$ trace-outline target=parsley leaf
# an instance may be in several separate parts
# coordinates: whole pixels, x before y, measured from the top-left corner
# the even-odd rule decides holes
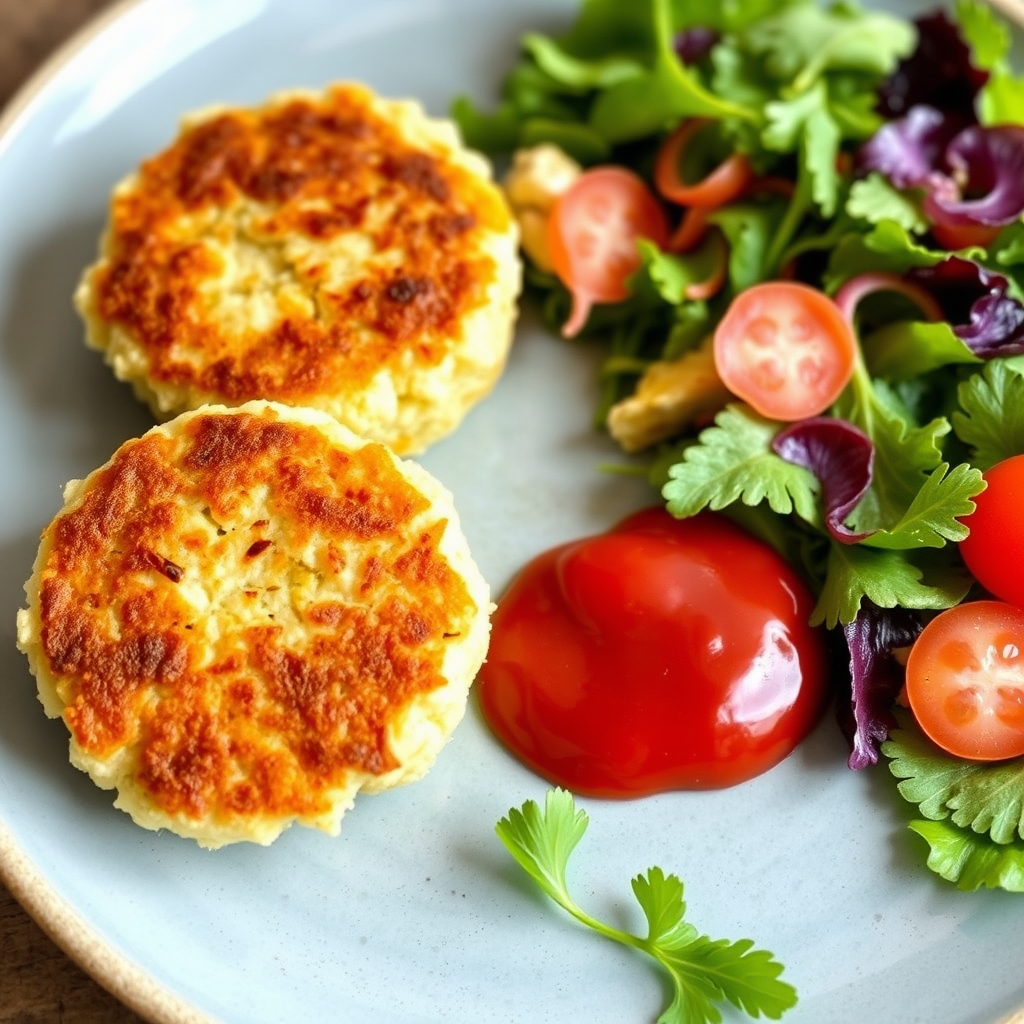
[[[679,519],[693,515],[705,507],[718,510],[738,500],[752,506],[766,500],[772,511],[783,514],[795,511],[801,518],[813,523],[821,519],[817,501],[818,484],[813,474],[805,468],[785,461],[772,450],[771,443],[781,424],[762,417],[745,405],[733,403],[716,416],[714,425],[701,432],[698,443],[685,447],[682,460],[668,469],[669,480],[662,492],[670,512]]]
[[[684,254],[676,254],[662,250],[656,245],[645,239],[641,239],[636,243],[642,261],[641,270],[646,272],[657,294],[673,306],[678,307],[689,301],[686,296],[686,291],[689,286],[705,281],[711,276],[721,259],[720,243],[716,245],[713,235],[702,243]],[[630,283],[634,291],[639,283],[634,279]]]
[[[520,809],[512,808],[496,827],[497,834],[514,858],[549,897],[582,923],[607,938],[648,954],[668,973],[672,986],[672,1001],[658,1018],[658,1024],[718,1024],[723,1020],[718,1005],[727,1001],[751,1016],[777,1019],[797,1002],[796,990],[780,978],[783,968],[770,952],[754,948],[750,938],[734,941],[710,939],[685,920],[684,886],[679,878],[654,866],[632,880],[632,889],[647,921],[647,936],[631,934],[600,921],[583,910],[570,895],[566,880],[567,861],[590,823],[585,811],[576,808],[571,792],[558,788],[548,791],[543,809],[533,800],[526,801]]]
[[[951,418],[954,431],[972,450],[972,462],[983,471],[1009,457],[1024,452],[1024,365],[1017,359],[998,359],[987,362],[982,372],[973,374],[958,386],[958,400],[961,408],[953,412]]]

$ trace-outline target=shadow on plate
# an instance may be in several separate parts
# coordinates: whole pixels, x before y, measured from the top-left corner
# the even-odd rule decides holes
[[[99,354],[85,348],[84,327],[72,304],[72,296],[82,271],[95,256],[99,226],[95,222],[66,225],[27,250],[9,274],[11,299],[0,325],[0,363],[7,378],[23,398],[32,429],[28,435],[40,447],[39,456],[71,456],[74,462],[100,465],[125,438],[142,433],[153,424],[152,416],[134,397],[128,386],[116,381]],[[48,453],[42,445],[58,440],[61,451]]]

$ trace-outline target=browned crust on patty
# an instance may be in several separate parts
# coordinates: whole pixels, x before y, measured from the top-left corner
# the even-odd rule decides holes
[[[447,522],[431,515],[429,499],[398,471],[392,455],[378,443],[343,450],[313,426],[265,415],[222,410],[190,414],[180,432],[158,429],[122,446],[108,464],[90,477],[79,501],[56,518],[44,535],[43,559],[37,567],[41,648],[75,742],[90,758],[111,758],[129,752],[135,781],[159,816],[222,822],[245,816],[314,818],[326,814],[353,772],[377,776],[397,767],[388,732],[413,701],[444,686],[445,647],[468,629],[481,610],[440,548]],[[222,606],[199,608],[194,597],[220,589]],[[310,588],[293,587],[295,571],[320,583]],[[291,586],[295,594],[283,603],[274,591]]]
[[[188,128],[170,148],[142,165],[135,186],[114,194],[106,260],[95,279],[98,318],[126,329],[145,353],[151,384],[180,387],[232,405],[257,397],[303,405],[322,392],[340,396],[363,388],[374,373],[405,358],[429,367],[447,357],[465,314],[485,304],[497,267],[480,245],[482,235],[509,231],[510,217],[497,189],[443,152],[413,144],[374,105],[372,94],[360,87],[342,84],[315,98],[307,95],[253,110],[228,110]],[[270,246],[301,236],[322,244],[350,231],[369,236],[376,253],[401,252],[401,259],[371,263],[339,289],[318,287],[325,268],[315,263],[298,271],[317,305],[316,313],[286,309],[268,329],[226,327],[207,311],[203,290],[221,272],[221,256],[202,240],[206,232],[228,244],[235,226],[222,213],[252,203],[259,212],[245,227],[255,241]]]

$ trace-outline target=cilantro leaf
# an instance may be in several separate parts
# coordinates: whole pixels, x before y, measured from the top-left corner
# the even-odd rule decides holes
[[[923,547],[943,547],[947,541],[959,542],[967,536],[968,530],[957,518],[968,515],[976,509],[972,499],[986,487],[980,470],[966,463],[961,463],[951,469],[945,464],[940,465],[928,476],[900,520],[888,528],[879,530],[864,539],[863,543],[873,547],[904,549]]]
[[[971,589],[971,577],[955,562],[940,561],[926,565],[912,552],[868,548],[862,544],[848,545],[832,543],[827,556],[825,576],[811,619],[812,624],[825,624],[828,628],[853,622],[865,598],[879,607],[941,610],[959,603]]]
[[[715,940],[700,934],[685,918],[684,888],[679,878],[654,866],[632,880],[632,890],[647,920],[647,936],[631,934],[593,918],[575,903],[566,885],[566,871],[569,858],[590,822],[585,812],[576,808],[572,794],[560,788],[548,790],[543,811],[535,801],[526,801],[520,809],[513,808],[498,822],[496,833],[520,865],[551,898],[581,922],[607,938],[648,954],[668,973],[673,992],[671,1002],[658,1018],[659,1024],[718,1024],[723,1020],[719,1005],[727,1001],[751,1016],[777,1019],[797,1002],[796,990],[780,977],[784,967],[767,951],[755,948],[751,939]]]
[[[661,250],[657,245],[645,239],[639,239],[637,246],[642,260],[641,271],[646,273],[656,292],[670,305],[679,307],[688,301],[686,293],[689,286],[706,281],[716,270],[722,259],[721,242],[710,235],[703,243],[681,255]],[[635,288],[636,280],[631,282],[631,289]]]
[[[765,499],[773,511],[784,514],[794,511],[802,518],[812,523],[820,519],[817,500],[818,485],[814,475],[804,468],[785,461],[772,450],[771,442],[781,425],[758,415],[746,405],[732,404],[716,416],[714,425],[701,432],[698,443],[684,448],[682,460],[668,469],[669,481],[661,490],[669,511],[680,519],[695,514],[705,507],[717,510],[737,501],[754,506]]]
[[[907,712],[897,713],[898,726],[881,746],[902,797],[926,818],[910,820],[909,828],[924,838],[929,846],[927,867],[965,892],[984,887],[1024,893],[1024,759],[995,763],[968,762],[950,756],[929,741]]]
[[[655,43],[654,60],[649,70],[615,83],[598,94],[590,111],[590,125],[611,143],[618,143],[661,132],[682,118],[696,116],[716,118],[733,117],[743,120],[757,120],[754,111],[711,92],[692,70],[684,66],[674,51],[674,33],[669,0],[651,0]]]
[[[839,180],[837,161],[841,139],[841,132],[829,109],[827,91],[823,82],[819,81],[806,91],[793,98],[776,100],[765,105],[766,125],[762,132],[762,142],[767,149],[783,153],[798,151],[801,155],[803,168],[809,176],[812,198],[825,216],[831,216],[835,211],[838,200]]]
[[[997,888],[1012,892],[1024,892],[1024,842],[1018,841],[1003,845],[994,843],[988,838],[957,827],[946,821],[912,820],[908,827],[929,843],[928,868],[965,892],[983,888]]]
[[[929,741],[906,715],[900,719],[900,728],[892,731],[882,750],[890,760],[889,769],[898,780],[898,790],[905,800],[918,806],[920,813],[930,820],[950,819],[956,826],[990,836],[996,843],[1005,844],[1024,839],[1024,759],[993,763],[969,762],[947,754]]]
[[[995,359],[987,362],[982,372],[973,374],[959,385],[958,398],[960,409],[953,412],[951,418],[955,434],[971,448],[973,464],[984,470],[1009,457],[1024,452],[1024,367],[1018,359]]]
[[[929,475],[943,462],[939,441],[951,428],[947,419],[939,418],[922,427],[917,426],[902,407],[895,393],[880,380],[871,381],[863,367],[858,367],[849,386],[836,404],[835,413],[863,430],[875,447],[874,473],[871,487],[850,516],[849,524],[855,531],[866,533],[887,529],[900,520],[909,509]]]
[[[744,35],[746,46],[759,55],[770,74],[800,91],[829,70],[856,71],[881,77],[892,71],[900,58],[908,55],[916,43],[916,33],[907,21],[885,13],[864,11],[852,4],[835,4],[828,7],[805,1],[786,5],[775,14],[752,23]]]
[[[899,191],[880,173],[872,171],[867,176],[852,183],[846,202],[846,212],[851,216],[875,224],[883,220],[891,220],[909,232],[923,233],[929,226],[919,204],[914,198]]]

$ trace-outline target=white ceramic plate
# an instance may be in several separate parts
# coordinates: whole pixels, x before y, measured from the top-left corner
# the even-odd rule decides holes
[[[535,892],[494,835],[494,823],[511,807],[547,789],[492,741],[474,706],[427,780],[403,790],[360,800],[337,839],[295,828],[269,849],[239,845],[211,854],[180,838],[140,830],[66,760],[66,729],[43,716],[12,628],[40,530],[60,505],[61,485],[101,464],[121,441],[149,427],[148,415],[85,348],[69,298],[80,270],[92,257],[111,184],[172,136],[179,113],[215,101],[252,104],[279,88],[362,78],[387,96],[415,95],[440,116],[459,92],[490,100],[524,30],[555,30],[571,16],[575,0],[146,0],[120,7],[63,54],[10,110],[0,145],[0,813],[0,874],[56,939],[106,985],[154,1021],[429,1024],[651,1022],[667,996],[650,966],[583,930]],[[1024,898],[998,893],[959,894],[923,869],[923,843],[905,829],[906,812],[885,771],[850,774],[836,729],[828,720],[799,752],[767,776],[728,792],[672,794],[630,803],[582,801],[592,820],[570,876],[580,900],[598,915],[640,929],[628,879],[655,863],[685,879],[690,920],[714,937],[750,936],[780,957],[801,999],[788,1024],[847,1024],[854,1021],[991,1024],[1024,1004]],[[454,491],[474,552],[497,593],[529,557],[556,542],[599,530],[653,496],[640,484],[598,471],[615,453],[590,427],[595,380],[589,353],[544,334],[527,311],[507,376],[457,433],[422,459]]]

